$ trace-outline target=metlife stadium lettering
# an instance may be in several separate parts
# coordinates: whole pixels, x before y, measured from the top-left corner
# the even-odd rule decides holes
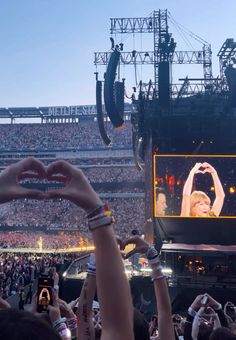
[[[92,116],[96,115],[96,105],[84,105],[80,106],[63,106],[49,107],[48,110],[48,114],[54,116],[67,116],[65,115],[71,116],[75,115],[88,116]]]

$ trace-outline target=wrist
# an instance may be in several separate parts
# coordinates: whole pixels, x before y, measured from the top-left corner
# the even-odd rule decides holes
[[[52,324],[52,327],[55,328],[56,328],[61,324],[65,323],[66,319],[67,318],[62,318],[60,317],[56,319],[54,320],[55,321],[51,320]]]
[[[71,320],[75,318],[76,318],[76,316],[73,312],[72,310],[70,313],[69,311],[66,315],[66,320],[69,321],[67,320]]]
[[[193,317],[195,317],[197,314],[197,312],[194,307],[190,306],[188,309],[188,314]]]
[[[109,208],[107,204],[101,204],[103,205],[98,204],[97,206],[92,209],[88,211],[87,215],[88,221],[89,230],[92,231],[93,231],[98,228],[105,226],[108,226],[114,223],[115,221],[114,217],[113,217]]]
[[[88,204],[90,205],[84,209],[88,216],[93,210],[97,209],[98,206],[102,207],[104,205],[102,201],[100,200],[98,196],[97,195],[97,200],[93,200],[95,201],[90,203],[92,204]]]
[[[158,257],[159,257],[159,253],[158,252],[155,248],[154,246],[149,246],[149,247],[147,246],[146,256],[149,262],[150,259],[150,261]]]
[[[215,311],[218,311],[222,309],[222,305],[219,303],[217,304],[216,304],[213,306],[212,306]]]
[[[73,317],[67,319],[66,322],[69,330],[72,331],[76,330],[78,326],[77,319],[76,315],[73,315]]]

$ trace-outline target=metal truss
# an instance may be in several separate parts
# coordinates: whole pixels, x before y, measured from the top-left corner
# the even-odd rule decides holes
[[[141,52],[137,51],[130,52],[121,52],[121,64],[128,65],[154,65],[155,60],[154,57],[154,51]],[[205,64],[204,57],[204,51],[174,51],[172,55],[169,56],[168,61],[174,64]],[[107,65],[112,52],[94,52],[94,65]],[[158,62],[161,60],[159,52],[157,55]]]
[[[222,80],[222,89],[227,89],[227,83],[224,71],[225,71],[226,68],[231,62],[236,63],[236,42],[234,42],[234,39],[230,38],[231,39],[226,39],[217,55],[219,57],[220,69],[220,76]]]
[[[194,82],[186,77],[183,83],[177,84],[172,84],[170,85],[171,89],[172,98],[176,98],[177,102],[178,101],[182,98],[184,98],[198,94],[202,94],[205,93],[205,79],[201,79],[203,80],[199,82]],[[150,83],[142,83],[142,88],[141,90],[144,95],[147,99],[152,99],[155,95],[155,89],[153,85],[150,86]],[[219,80],[221,80],[217,78],[212,80],[212,91],[216,93],[220,91],[219,84]]]
[[[154,20],[153,16],[149,16],[151,17],[131,18],[111,18],[111,25],[110,32],[111,34],[124,33],[153,33],[154,31]]]

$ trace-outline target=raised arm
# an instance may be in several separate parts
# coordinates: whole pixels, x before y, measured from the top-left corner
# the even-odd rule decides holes
[[[81,171],[64,161],[58,161],[50,164],[47,170],[48,179],[54,180],[55,179],[64,181],[65,185],[63,189],[48,192],[48,197],[59,197],[68,199],[86,211],[89,216],[89,225],[94,240],[96,261],[96,275],[98,294],[100,306],[103,330],[102,331],[102,340],[133,340],[133,311],[129,284],[125,274],[122,259],[116,241],[110,217],[106,215],[103,208],[103,204]]]
[[[93,313],[92,309],[93,301],[95,295],[96,289],[96,266],[92,271],[91,258],[92,257],[90,254],[90,261],[88,273],[83,285],[80,295],[79,303],[77,311],[78,323],[78,338],[81,340],[91,340],[95,339],[95,333],[93,321]]]
[[[183,190],[182,200],[181,209],[181,216],[186,217],[190,216],[190,196],[192,192],[193,183],[194,175],[198,173],[202,173],[202,171],[198,170],[201,168],[202,164],[203,163],[196,163],[194,167],[191,170],[185,183]]]
[[[206,162],[205,161],[202,165],[203,168],[205,168],[204,173],[210,173],[212,177],[215,191],[215,199],[213,203],[212,209],[211,209],[213,213],[215,216],[219,216],[221,212],[223,206],[225,195],[223,188],[223,187],[219,178],[217,172],[213,166]]]
[[[158,326],[159,336],[161,340],[174,340],[175,338],[174,329],[172,321],[171,304],[168,289],[167,282],[165,276],[162,274],[161,267],[156,249],[150,246],[148,243],[138,236],[133,237],[128,239],[123,242],[123,249],[129,244],[134,244],[135,248],[125,255],[126,259],[136,253],[146,254],[150,264],[152,268],[152,276],[155,294],[157,311],[158,311]]]

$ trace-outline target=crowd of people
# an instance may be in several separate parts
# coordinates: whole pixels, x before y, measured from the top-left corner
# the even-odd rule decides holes
[[[2,204],[1,209],[1,216],[0,223],[9,226],[18,226],[19,230],[23,226],[28,226],[31,230],[40,227],[53,230],[67,230],[67,228],[73,228],[79,230],[83,237],[88,237],[87,224],[84,212],[72,203],[66,200],[57,199],[53,200],[44,200],[22,199]],[[136,197],[131,197],[127,198],[106,198],[106,199],[116,220],[115,225],[115,230],[118,236],[124,237],[129,235],[132,230],[136,229],[142,232],[144,224],[144,198]]]
[[[86,176],[90,181],[92,183],[111,183],[111,182],[119,184],[119,183],[126,182],[130,183],[131,182],[143,182],[144,180],[144,173],[142,172],[137,171],[137,170],[134,166],[124,167],[113,166],[105,167],[98,167],[94,166],[91,168],[86,168],[85,167],[84,172]],[[118,190],[119,189],[119,185],[117,185]]]
[[[0,254],[0,297],[7,299],[9,296],[14,295],[31,283],[35,281],[37,277],[44,273],[48,273],[50,268],[56,267],[62,264],[66,261],[69,261],[76,256],[72,254],[63,254],[58,255],[52,254],[35,254],[9,253],[5,252]]]
[[[66,249],[78,247],[82,247],[86,248],[92,245],[91,240],[87,238],[81,236],[80,232],[70,232],[53,233],[39,232],[35,230],[29,231],[4,231],[0,232],[0,249],[19,248],[19,249],[26,248],[37,249],[43,251],[46,249],[55,250],[62,249]]]
[[[87,177],[91,183],[114,183],[119,191],[119,184],[125,182],[126,184],[134,182],[144,182],[144,173],[137,171],[134,165],[128,166],[111,165],[101,166],[97,165],[95,160],[93,166],[85,167],[81,167]],[[77,165],[76,162],[72,162],[70,159],[70,163]],[[26,181],[26,183],[30,181]]]
[[[167,279],[162,268],[161,260],[158,250],[138,235],[126,238],[126,233],[117,239],[114,232],[114,216],[118,222],[122,214],[127,222],[130,213],[134,227],[134,205],[131,209],[125,202],[132,198],[122,199],[123,206],[120,212],[118,208],[119,198],[114,198],[110,205],[104,205],[100,198],[93,189],[81,170],[64,161],[56,161],[47,167],[39,160],[28,158],[6,168],[0,175],[0,202],[5,211],[9,201],[21,203],[20,211],[30,211],[24,204],[35,202],[38,207],[31,210],[42,212],[47,204],[54,213],[59,214],[66,213],[55,209],[57,202],[68,201],[76,207],[83,210],[86,217],[86,227],[90,232],[95,247],[94,254],[90,259],[87,269],[87,277],[84,282],[80,295],[77,311],[73,310],[73,305],[59,299],[57,290],[52,288],[50,300],[52,305],[47,305],[49,319],[47,324],[38,315],[37,305],[40,297],[36,294],[32,299],[32,305],[31,312],[13,310],[2,298],[0,302],[0,327],[2,339],[61,339],[65,340],[74,339],[84,340],[91,339],[153,340],[198,339],[236,339],[233,312],[234,306],[228,303],[224,311],[221,303],[205,292],[197,296],[187,311],[187,316],[172,315],[170,297],[168,291]],[[125,274],[122,258],[122,253],[125,260],[138,253],[146,257],[150,267],[157,315],[147,322],[142,314],[133,309],[129,283]],[[6,297],[16,284],[21,286],[35,278],[39,274],[45,272],[46,268],[50,269],[63,259],[58,255],[50,257],[43,256],[31,258],[6,254],[2,256],[0,272],[2,297]],[[51,189],[45,192],[32,188],[25,188],[20,185],[19,179],[28,175],[51,179],[64,178],[65,187]],[[93,312],[93,302],[96,289],[98,294],[99,312]],[[144,211],[142,199],[137,205],[137,209]],[[131,246],[131,250],[124,252],[127,246]],[[13,214],[17,215],[17,203]],[[163,211],[168,207],[163,202]],[[31,219],[36,217],[30,212]],[[18,306],[22,309],[22,303]],[[21,302],[22,296],[20,291]]]
[[[45,124],[7,124],[1,125],[0,138],[0,150],[32,150],[38,149],[39,150],[49,150],[56,149],[54,150],[67,149],[82,149],[84,150],[104,148],[104,144],[101,138],[97,122],[90,120],[84,120],[78,123]],[[124,128],[117,130],[112,127],[111,123],[107,122],[106,126],[108,135],[109,135],[112,141],[112,147],[125,148],[130,148],[132,144],[131,129],[131,124],[128,120],[125,124]],[[93,134],[91,139],[91,130]]]

